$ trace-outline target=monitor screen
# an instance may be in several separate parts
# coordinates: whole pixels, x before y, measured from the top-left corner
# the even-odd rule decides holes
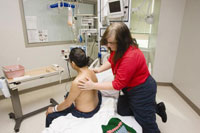
[[[121,0],[108,0],[108,16],[110,19],[114,19],[122,17],[124,15],[123,6],[123,1]]]
[[[111,2],[109,3],[110,13],[120,12],[121,11],[120,2],[121,1],[113,1],[115,2]]]

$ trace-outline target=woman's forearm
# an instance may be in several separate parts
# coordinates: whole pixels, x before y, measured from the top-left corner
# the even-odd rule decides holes
[[[107,70],[111,68],[111,65],[109,61],[106,61],[103,65],[98,68],[99,72],[102,72]]]
[[[97,83],[94,83],[93,89],[98,90],[113,90],[114,89],[112,83],[113,82],[104,82],[100,83],[96,82]]]

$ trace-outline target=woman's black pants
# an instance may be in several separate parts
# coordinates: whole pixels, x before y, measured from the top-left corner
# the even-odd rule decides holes
[[[141,126],[143,130],[143,133],[160,133],[160,131],[158,128],[156,121],[156,115],[155,117],[156,111],[156,101],[155,101],[157,89],[157,85],[155,81],[152,77],[151,74],[143,84],[142,84],[132,88],[129,88],[130,90],[127,88],[122,89],[123,93],[124,93],[123,100],[120,100],[119,98],[118,106],[118,110],[117,110],[120,115],[127,116],[134,116],[136,120]]]

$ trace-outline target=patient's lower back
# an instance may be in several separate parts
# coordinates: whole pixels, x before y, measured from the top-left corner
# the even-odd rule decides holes
[[[76,109],[82,112],[90,112],[94,110],[97,106],[99,101],[98,97],[98,93],[95,89],[95,91],[93,90],[91,91],[86,91],[82,92],[80,96],[79,96],[75,102]]]

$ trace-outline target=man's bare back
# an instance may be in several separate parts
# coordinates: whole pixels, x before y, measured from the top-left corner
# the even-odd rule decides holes
[[[73,116],[78,117],[89,118],[93,116],[100,108],[101,103],[102,101],[101,94],[96,90],[91,90],[85,91],[87,90],[81,90],[78,86],[78,84],[79,80],[83,80],[88,78],[92,80],[93,82],[97,82],[97,79],[95,73],[91,70],[88,69],[88,65],[89,59],[90,58],[86,57],[85,51],[80,48],[73,48],[70,52],[69,57],[69,61],[72,68],[78,72],[78,74],[74,81],[72,81],[71,87],[69,93],[67,93],[65,100],[59,104],[53,107],[49,107],[46,112],[47,117],[46,118],[46,127],[49,127],[53,120],[58,117],[67,115],[68,113],[72,113]]]
[[[76,109],[82,112],[89,112],[93,110],[97,107],[99,100],[98,95],[98,91],[96,90],[90,90],[86,91],[81,91],[79,95],[75,100],[75,105]],[[87,77],[91,79],[92,81],[97,82],[97,79],[95,73],[91,70],[90,70],[87,68],[85,68],[84,71],[83,71],[80,73],[78,75],[73,82],[74,82],[74,83],[76,87],[71,88],[71,89],[80,90],[77,86],[78,81],[82,79],[85,79]]]

